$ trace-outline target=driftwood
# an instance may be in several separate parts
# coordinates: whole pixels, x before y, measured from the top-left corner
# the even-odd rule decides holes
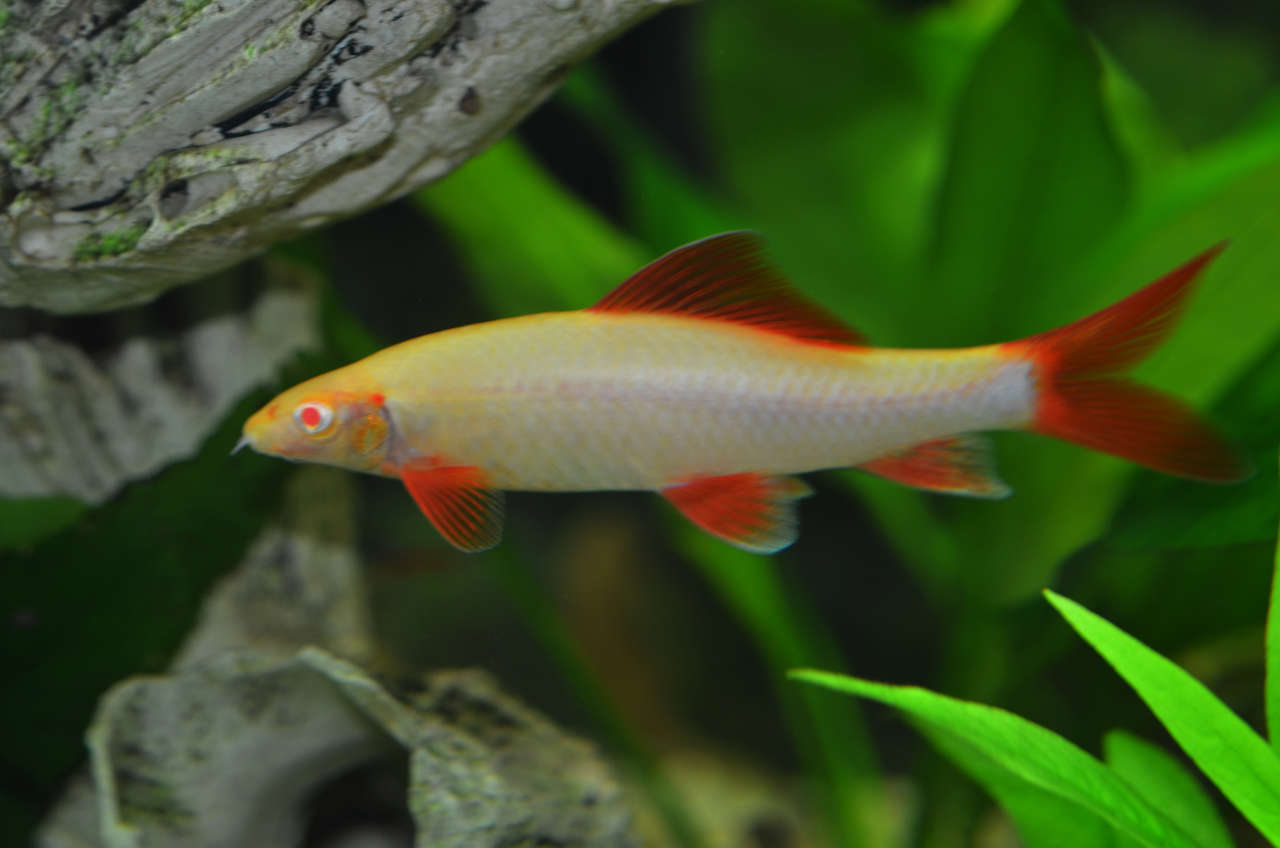
[[[314,341],[313,297],[305,291],[278,287],[209,320],[172,326],[172,308],[155,315],[139,307],[112,316],[111,345],[88,346],[79,333],[17,306],[57,312],[95,312],[147,301],[171,286],[215,275],[195,290],[216,300],[235,283],[216,273],[280,239],[358,212],[439,178],[494,141],[551,92],[570,67],[608,39],[663,5],[661,0],[15,0],[0,4],[0,497],[66,496],[101,503],[127,483],[193,453],[239,397],[269,379],[291,355]]]
[[[85,0],[12,0],[0,10],[0,304],[67,312],[102,310],[147,300],[166,288],[210,274],[264,249],[270,242],[351,215],[442,177],[495,140],[550,93],[573,65],[611,37],[666,4],[658,0]]]
[[[0,316],[0,390],[0,497],[70,496],[89,503],[102,503],[131,481],[143,478],[172,462],[193,455],[235,403],[248,392],[271,379],[284,361],[316,343],[313,284],[296,267],[272,262],[224,273],[170,300],[160,315],[144,308],[91,319],[102,338],[95,349],[85,349],[80,326],[25,311]],[[246,277],[266,277],[262,286]]]
[[[287,846],[299,844],[307,822],[309,796],[343,773],[408,757],[408,787],[400,805],[416,831],[415,845],[485,848],[514,845],[572,845],[623,848],[637,844],[631,833],[631,814],[619,785],[590,745],[563,733],[542,717],[501,692],[491,678],[478,671],[436,672],[417,679],[413,696],[397,693],[356,665],[311,646],[284,662],[251,652],[224,654],[169,676],[128,679],[107,692],[87,735],[93,769],[75,780],[38,839],[41,848],[165,846]]]
[[[349,475],[332,469],[305,468],[290,482],[284,513],[253,545],[243,565],[213,591],[169,674],[127,679],[106,692],[87,735],[91,767],[73,780],[37,836],[40,848],[278,846],[298,845],[315,808],[308,801],[329,782],[346,773],[381,769],[382,778],[408,773],[388,822],[372,822],[359,845],[404,845],[398,822],[415,832],[415,845],[490,848],[513,845],[569,845],[623,848],[634,845],[629,805],[620,785],[596,750],[499,690],[492,678],[479,671],[443,671],[403,678],[397,686],[366,670],[375,652],[354,538]]]

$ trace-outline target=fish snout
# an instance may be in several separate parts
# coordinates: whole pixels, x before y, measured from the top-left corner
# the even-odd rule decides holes
[[[278,414],[277,404],[273,403],[257,411],[247,419],[242,429],[242,434],[232,451],[232,455],[247,447],[261,453],[269,453],[272,443],[279,440],[273,437],[272,430],[276,425]]]

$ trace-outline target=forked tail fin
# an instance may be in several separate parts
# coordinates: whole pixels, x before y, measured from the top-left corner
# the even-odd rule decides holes
[[[1010,344],[1034,362],[1038,394],[1033,430],[1111,454],[1166,473],[1213,482],[1233,482],[1249,475],[1248,461],[1198,414],[1180,401],[1121,376],[1163,342],[1172,329],[1200,272],[1227,246],[1224,241],[1118,303],[1064,327]]]

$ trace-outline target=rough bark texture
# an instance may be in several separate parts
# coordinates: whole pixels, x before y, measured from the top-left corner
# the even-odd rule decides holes
[[[552,91],[570,67],[608,39],[665,4],[662,0],[18,0],[0,10],[0,304],[69,312],[103,310],[148,299],[165,288],[201,277],[260,251],[272,241],[347,216],[441,177],[496,139]]]
[[[102,503],[130,481],[147,476],[171,462],[193,455],[229,409],[250,390],[267,381],[286,359],[316,342],[313,288],[298,269],[278,263],[265,264],[265,287],[244,279],[262,269],[247,268],[224,274],[170,303],[158,314],[138,309],[94,320],[94,334],[113,334],[91,349],[59,339],[61,332],[81,343],[85,327],[29,314],[0,314],[0,497],[70,496],[89,503]]]
[[[355,550],[356,536],[352,475],[346,471],[322,466],[303,466],[290,476],[281,514],[258,535],[239,568],[223,579],[203,601],[200,618],[173,660],[174,670],[192,667],[228,652],[248,650],[283,661],[292,658],[302,646],[313,645],[353,662],[368,663],[375,655],[373,632],[361,564]]]
[[[352,526],[350,483],[342,471],[310,467],[294,475],[281,518],[254,544],[244,564],[216,589],[170,674],[124,680],[105,693],[87,735],[91,768],[74,779],[38,835],[40,848],[181,848],[299,845],[312,811],[307,802],[328,782],[355,769],[409,760],[409,782],[399,802],[402,819],[413,821],[418,846],[577,845],[585,848],[634,846],[630,811],[621,788],[595,750],[501,692],[489,676],[474,670],[415,675],[395,687],[360,666],[374,652]],[[365,845],[403,845],[390,827],[366,836]]]

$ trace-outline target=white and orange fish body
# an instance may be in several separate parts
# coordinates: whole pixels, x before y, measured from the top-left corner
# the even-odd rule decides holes
[[[501,320],[434,333],[392,347],[284,392],[245,423],[244,442],[263,452],[400,477],[427,516],[450,542],[465,550],[485,550],[501,538],[501,491],[657,490],[701,527],[747,550],[772,553],[795,540],[794,500],[809,490],[789,475],[831,467],[858,467],[916,487],[984,497],[1003,497],[1009,489],[994,476],[979,430],[1024,429],[1069,439],[1172,473],[1224,482],[1243,476],[1243,464],[1217,435],[1178,402],[1113,375],[1144,357],[1166,334],[1192,280],[1218,250],[1211,250],[1110,309],[1053,332],[1010,343],[955,350],[873,349],[835,319],[796,296],[760,258],[758,237],[730,232],[685,246],[648,265],[591,309]]]

